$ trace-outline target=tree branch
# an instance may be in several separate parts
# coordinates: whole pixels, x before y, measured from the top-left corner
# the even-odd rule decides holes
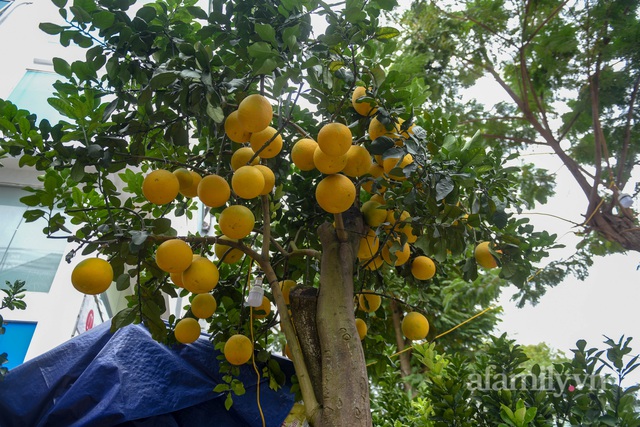
[[[624,188],[627,180],[623,181],[624,177],[623,176],[625,168],[625,165],[631,140],[631,131],[634,113],[634,108],[640,84],[640,74],[639,74],[635,81],[632,92],[630,97],[629,106],[626,116],[626,120],[622,151],[617,163],[617,169],[616,183],[619,188]]]

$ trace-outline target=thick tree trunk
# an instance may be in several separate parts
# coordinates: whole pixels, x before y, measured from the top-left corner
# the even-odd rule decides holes
[[[362,220],[359,213],[351,215],[347,212],[344,229],[348,233],[336,233],[336,229],[329,223],[323,224],[318,230],[322,248],[320,288],[318,293],[317,316],[316,322],[321,354],[322,407],[319,416],[314,421],[315,427],[370,427],[372,423],[369,398],[369,385],[364,354],[355,325],[353,294],[353,280],[357,246],[363,231]],[[338,235],[344,236],[339,240]]]
[[[607,240],[620,244],[625,249],[640,252],[640,227],[628,216],[617,215],[609,211],[597,211],[591,218],[586,227],[602,235]]]

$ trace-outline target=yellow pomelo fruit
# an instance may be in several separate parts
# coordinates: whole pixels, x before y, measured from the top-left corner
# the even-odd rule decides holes
[[[174,334],[177,341],[184,344],[189,344],[194,342],[200,337],[201,329],[199,323],[196,319],[188,317],[180,320],[176,325],[174,330]]]
[[[372,164],[371,155],[364,146],[352,145],[346,153],[347,159],[346,164],[342,171],[347,176],[355,178],[365,175],[370,171]]]
[[[405,337],[411,340],[420,340],[425,339],[429,331],[429,325],[428,321],[425,316],[420,313],[416,312],[409,312],[403,319],[401,326],[402,332]]]
[[[157,205],[163,205],[172,202],[178,195],[180,188],[180,183],[177,177],[170,171],[162,169],[157,169],[145,176],[142,186],[142,191],[145,198],[150,202]]]
[[[394,266],[400,266],[404,264],[409,260],[410,254],[410,247],[408,243],[405,243],[401,249],[395,251],[394,254],[397,260],[392,261],[390,253],[392,244],[391,241],[385,245],[381,251],[381,256],[389,265]]]
[[[228,115],[224,123],[224,127],[225,133],[231,141],[238,143],[244,143],[249,142],[251,132],[247,131],[242,125],[239,119],[237,109]]]
[[[321,150],[319,146],[314,151],[313,159],[315,167],[321,172],[328,175],[337,173],[343,170],[347,163],[347,155],[341,155],[336,157],[328,155]]]
[[[362,188],[370,194],[373,190],[373,186],[374,180],[383,176],[384,174],[384,170],[381,165],[373,163],[372,164],[368,172],[372,177],[372,179],[368,179],[362,184]],[[377,190],[378,192],[383,193],[386,191],[386,187],[378,185]]]
[[[386,201],[383,195],[379,194],[375,194],[371,196],[370,200],[373,201],[377,202],[381,205],[386,205]],[[385,213],[386,215],[386,212]]]
[[[374,271],[380,268],[384,263],[384,261],[381,256],[377,256],[374,258],[368,259],[363,261],[361,264],[366,268],[371,271]]]
[[[184,287],[182,280],[182,272],[177,272],[179,273],[170,273],[170,278],[173,283],[177,286],[182,288],[183,287]]]
[[[217,266],[208,259],[201,256],[200,258],[194,259],[191,264],[182,274],[183,287],[194,294],[207,293],[215,288],[219,279],[219,272]]]
[[[244,254],[241,250],[230,247],[221,243],[215,243],[214,248],[214,252],[217,258],[221,261],[228,264],[234,264],[241,260]],[[220,238],[236,242],[239,241],[236,239],[232,239],[224,235]]]
[[[253,352],[253,345],[248,337],[240,334],[237,334],[230,337],[225,344],[223,351],[226,360],[233,365],[242,365],[250,360]]]
[[[370,120],[368,129],[369,137],[372,141],[384,135],[386,135],[393,131],[388,131],[384,125],[375,117]]]
[[[318,134],[317,139],[318,146],[326,155],[336,157],[346,154],[352,143],[352,134],[349,128],[345,125],[341,123],[328,123],[321,128]]]
[[[291,150],[291,160],[301,171],[309,171],[315,169],[315,164],[313,159],[314,153],[318,145],[314,140],[307,138],[303,138],[295,143]]]
[[[217,303],[215,299],[212,294],[208,293],[202,293],[196,295],[191,302],[191,310],[192,314],[198,318],[203,319],[209,318],[213,315],[217,308]]]
[[[360,340],[363,340],[367,334],[368,328],[364,320],[360,318],[356,318],[355,323],[356,327]]]
[[[201,180],[198,186],[197,193],[199,198],[206,206],[214,208],[222,206],[229,200],[231,194],[231,190],[229,185],[223,177],[214,174],[206,176]]]
[[[358,99],[366,95],[366,88],[362,86],[358,86],[353,91],[351,100],[353,108],[355,109],[357,113],[363,116],[370,116],[376,113],[377,108],[374,104],[373,106],[368,102],[363,101],[361,102],[357,102]]]
[[[367,260],[371,258],[375,255],[378,250],[379,246],[379,240],[373,229],[369,229],[365,237],[361,238],[358,250],[357,256],[359,260]]]
[[[218,224],[223,234],[234,239],[242,239],[251,233],[255,224],[255,216],[247,207],[240,205],[232,205],[223,210],[219,217]]]
[[[165,241],[158,246],[155,256],[156,263],[161,270],[170,273],[177,273],[182,272],[188,268],[192,262],[193,254],[191,247],[185,241],[178,239],[171,239]]]
[[[419,280],[429,280],[435,275],[436,269],[435,265],[432,259],[426,256],[418,256],[412,261],[411,266],[411,272],[414,277]]]
[[[486,241],[478,244],[474,251],[474,256],[476,260],[477,264],[486,269],[491,269],[497,267],[497,262],[493,255],[491,254],[490,249],[490,242]]]
[[[382,164],[384,171],[388,174],[390,178],[397,180],[403,180],[407,178],[402,174],[391,174],[390,172],[395,168],[403,169],[406,166],[413,163],[413,158],[410,154],[406,154],[402,159],[396,158],[390,158],[384,159]]]
[[[97,295],[107,290],[113,281],[113,269],[108,261],[98,258],[89,258],[81,261],[74,267],[71,276],[71,282],[75,289],[82,293],[90,295]]]
[[[197,196],[197,190],[198,186],[202,179],[202,178],[197,172],[193,171],[189,171],[191,178],[191,183],[188,187],[182,188],[181,186],[180,193],[187,198],[193,198]]]
[[[276,135],[277,131],[275,128],[269,126],[261,131],[252,134],[250,140],[251,147],[254,153],[259,153],[260,158],[269,159],[274,157],[279,154],[283,146],[283,142],[281,134]],[[262,151],[258,152],[268,141],[269,143]]]
[[[193,179],[190,171],[185,168],[179,168],[172,173],[178,178],[179,184],[179,193],[191,187]]]
[[[264,165],[258,165],[254,166],[262,173],[264,181],[264,185],[262,190],[259,195],[266,195],[270,193],[275,186],[275,176],[272,170],[268,167]]]
[[[318,184],[316,188],[316,199],[321,208],[330,213],[340,213],[346,211],[352,206],[355,200],[356,190],[355,186],[349,178],[343,175],[338,174],[334,175],[330,175],[322,179]]]
[[[243,129],[248,132],[253,133],[259,132],[265,129],[271,122],[273,118],[273,109],[268,99],[261,95],[257,94],[252,94],[243,99],[240,103],[237,110],[238,119]]]
[[[364,291],[359,295],[358,300],[359,307],[362,311],[369,312],[375,312],[381,305],[382,300],[380,296],[375,294],[370,291]]]
[[[258,307],[254,307],[253,310],[253,318],[256,319],[262,319],[266,317],[270,314],[271,310],[271,301],[265,296],[263,296],[262,302],[260,306]]]
[[[379,207],[383,206],[378,202],[373,200],[369,200],[361,205],[361,211],[363,214],[366,224],[372,227],[377,227],[386,221],[387,215],[387,210]]]
[[[242,166],[234,172],[231,182],[232,189],[237,196],[244,199],[251,199],[257,197],[262,191],[265,185],[264,177],[261,171],[254,166]]]
[[[279,282],[283,296],[284,299],[287,305],[291,304],[290,303],[290,292],[292,288],[296,286],[296,281],[287,279]]]
[[[241,147],[233,153],[230,161],[232,170],[236,170],[243,166],[246,166],[255,154],[251,147]],[[251,162],[250,165],[257,165],[259,162],[259,157],[256,156]]]

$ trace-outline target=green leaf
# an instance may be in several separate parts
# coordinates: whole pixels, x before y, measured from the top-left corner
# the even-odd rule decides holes
[[[271,43],[274,47],[277,46],[276,33],[272,26],[270,24],[266,24],[257,23],[255,26],[255,30],[262,40]]]
[[[445,176],[437,182],[436,187],[436,200],[438,201],[442,200],[454,190],[454,182],[449,176]]]
[[[387,40],[391,39],[400,35],[400,31],[398,29],[391,27],[381,27],[376,31],[375,36],[375,38],[379,40]]]
[[[224,404],[227,411],[232,407],[233,403],[233,399],[231,393],[228,393],[226,398],[225,400],[225,404]]]
[[[123,327],[133,323],[136,321],[138,313],[138,307],[127,307],[116,314],[112,319],[110,331],[113,333],[117,330]]]
[[[118,291],[122,291],[126,290],[130,287],[131,283],[131,278],[129,274],[128,273],[124,273],[120,275],[119,275],[117,279],[116,280],[116,288]]]
[[[175,82],[178,77],[176,73],[172,72],[162,72],[153,76],[149,82],[149,85],[154,89],[165,88],[174,82]]]
[[[253,73],[255,75],[264,75],[269,74],[275,70],[277,66],[277,64],[275,60],[271,58],[266,58],[262,63],[262,64],[255,68],[256,64],[254,64],[255,69]]]
[[[107,29],[112,26],[115,21],[115,15],[111,12],[105,10],[97,12],[93,16],[93,22],[96,27],[100,29]]]
[[[46,33],[52,35],[60,34],[65,28],[55,24],[51,23],[39,23],[39,28]]]
[[[269,58],[275,56],[274,52],[269,44],[265,42],[256,42],[248,47],[248,52],[250,56],[254,58],[261,59]]]
[[[70,64],[62,58],[56,58],[58,57],[52,59],[54,71],[58,74],[70,80],[72,76],[72,72]]]
[[[213,390],[214,393],[221,393],[229,390],[230,389],[228,384],[223,383],[216,385],[216,386]]]
[[[52,3],[59,8],[63,8],[67,3],[67,0],[52,0]]]
[[[369,152],[374,155],[381,155],[391,148],[395,146],[394,140],[386,136],[382,136],[377,138],[373,141],[366,147]]]

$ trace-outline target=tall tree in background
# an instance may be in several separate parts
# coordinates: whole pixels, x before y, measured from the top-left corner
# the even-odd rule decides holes
[[[501,103],[488,111],[477,103],[457,107],[459,122],[466,129],[478,129],[486,141],[495,141],[515,152],[536,148],[550,149],[564,165],[585,197],[584,222],[577,224],[584,233],[583,245],[596,254],[621,250],[640,251],[640,229],[636,213],[629,208],[630,199],[621,201],[623,188],[636,197],[640,187],[628,188],[632,170],[639,164],[640,149],[637,141],[640,133],[638,99],[640,80],[640,27],[638,2],[633,0],[569,1],[477,0],[445,7],[436,2],[416,1],[405,17],[408,45],[397,66],[413,75],[426,76],[428,85],[433,89],[432,102],[453,111],[452,101],[462,88],[471,86],[483,76],[492,78],[504,91],[510,101]],[[553,191],[553,177],[528,165],[522,171],[522,196],[531,206],[536,202],[544,203]],[[583,250],[579,257],[563,266],[553,265],[538,277],[540,282],[552,283],[569,270],[583,277],[590,260]]]
[[[396,3],[388,0],[348,1],[338,9],[317,1],[212,1],[208,13],[191,1],[161,0],[132,8],[135,0],[53,0],[64,22],[41,24],[43,31],[86,49],[85,59],[70,63],[58,57],[52,60],[60,79],[50,102],[66,119],[53,124],[0,99],[0,138],[2,154],[20,158],[20,165],[41,171],[42,186],[21,200],[31,208],[25,215],[28,222],[45,218],[47,235],[78,244],[66,259],[71,262],[77,254],[96,255],[78,264],[71,278],[76,288],[98,294],[111,284],[111,269],[117,290],[131,292],[127,307],[113,317],[113,330],[131,323],[145,323],[155,340],[186,343],[200,335],[196,318],[207,319],[215,346],[225,352],[225,381],[216,392],[228,392],[227,405],[244,389],[235,374],[254,352],[274,388],[284,380],[275,363],[269,363],[275,329],[281,329],[288,342],[308,417],[317,426],[370,426],[369,385],[393,366],[386,357],[413,339],[433,339],[495,301],[502,285],[511,282],[520,288],[522,298],[536,300],[527,280],[555,237],[535,232],[526,219],[511,217],[521,203],[515,196],[518,168],[505,168],[501,150],[487,150],[482,141],[453,133],[453,123],[442,112],[423,113],[422,106],[428,94],[422,81],[389,69],[399,33],[395,28],[378,26],[378,16]],[[448,335],[449,348],[473,350],[496,319],[490,314]],[[244,303],[248,290],[246,277],[264,276],[267,301],[254,317]],[[166,296],[190,298],[183,318],[162,322]],[[179,236],[174,220],[193,217],[205,205],[203,228]],[[312,34],[309,14],[318,13],[329,23],[324,34]],[[362,347],[362,323],[370,327]],[[406,317],[419,320],[415,332]],[[239,342],[235,358],[227,348]],[[364,289],[378,294],[363,298]],[[210,313],[212,295],[218,303]],[[421,312],[432,324],[421,322]],[[272,301],[278,310],[269,314]]]

